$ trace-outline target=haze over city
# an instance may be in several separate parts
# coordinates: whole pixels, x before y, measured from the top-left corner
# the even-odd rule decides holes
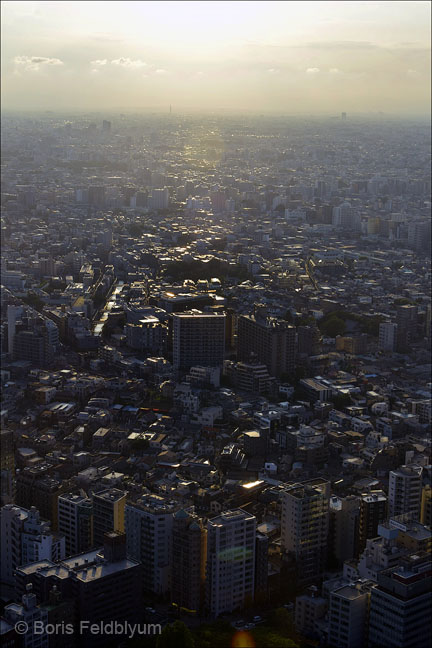
[[[251,111],[285,114],[325,114],[345,110],[354,113],[388,113],[394,115],[427,115],[430,110],[430,2],[108,2],[2,2],[2,101],[4,109],[33,110],[92,110],[120,108],[124,110],[167,110],[171,103],[174,110]]]
[[[432,437],[430,2],[84,2],[3,2],[0,230],[0,648],[431,648]]]

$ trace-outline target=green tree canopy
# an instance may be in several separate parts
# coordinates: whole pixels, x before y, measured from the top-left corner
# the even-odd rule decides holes
[[[156,648],[195,648],[195,642],[191,632],[187,626],[181,621],[178,620],[173,623],[165,626],[156,643]]]
[[[345,331],[345,324],[344,320],[336,316],[333,316],[326,321],[322,323],[321,328],[322,333],[330,337],[335,337],[338,335],[342,335]]]

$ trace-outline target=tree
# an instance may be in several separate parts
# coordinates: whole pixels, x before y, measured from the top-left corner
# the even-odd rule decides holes
[[[340,411],[352,404],[352,400],[349,394],[338,394],[340,395],[333,396],[332,399],[331,399],[336,409]]]
[[[195,648],[195,642],[192,634],[187,626],[181,621],[178,620],[173,623],[166,626],[158,638],[156,645],[156,648]]]
[[[326,335],[330,337],[335,337],[338,335],[342,335],[345,331],[345,324],[344,320],[336,316],[332,316],[331,318],[321,324],[321,331]]]

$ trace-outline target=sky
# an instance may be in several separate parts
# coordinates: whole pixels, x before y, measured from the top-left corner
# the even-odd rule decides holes
[[[350,2],[259,2],[166,1],[162,2],[55,2],[2,2],[1,96],[3,109],[36,110],[167,110],[171,104],[174,110],[237,111],[285,114],[373,113],[382,112],[394,115],[428,115],[430,111],[430,24],[431,2],[356,1]]]

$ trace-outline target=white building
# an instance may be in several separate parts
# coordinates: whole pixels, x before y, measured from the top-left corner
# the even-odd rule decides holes
[[[420,513],[421,492],[422,484],[422,466],[414,465],[405,465],[401,466],[396,470],[389,472],[389,514],[391,517],[408,513],[412,513],[415,519],[419,521]]]
[[[254,593],[255,555],[256,518],[242,509],[237,509],[224,512],[207,522],[207,560],[206,583],[206,605],[212,616],[216,617],[225,612],[232,612],[242,607],[247,599],[253,600]]]
[[[40,519],[39,511],[34,507],[28,510],[13,504],[6,504],[0,512],[1,546],[1,583],[14,586],[14,569],[19,566],[44,559],[55,561],[65,558],[65,537],[51,532],[49,523]]]
[[[394,351],[396,345],[397,335],[397,324],[390,322],[381,322],[379,326],[379,345],[381,349],[390,351]]]

